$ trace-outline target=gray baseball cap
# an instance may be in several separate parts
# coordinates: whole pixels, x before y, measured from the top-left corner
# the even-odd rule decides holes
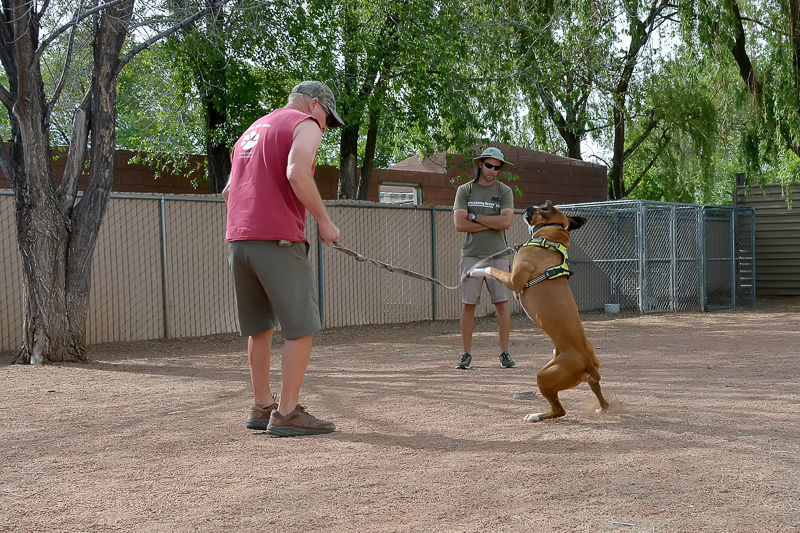
[[[298,84],[292,89],[291,94],[298,93],[314,98],[317,98],[319,102],[328,113],[328,117],[327,124],[329,128],[344,126],[344,122],[338,114],[336,110],[336,102],[332,91],[327,85],[319,81],[303,81]]]
[[[499,148],[493,147],[488,147],[482,152],[480,156],[474,158],[474,160],[482,160],[488,158],[493,158],[501,161],[505,165],[514,166],[513,164],[505,160],[502,152]]]

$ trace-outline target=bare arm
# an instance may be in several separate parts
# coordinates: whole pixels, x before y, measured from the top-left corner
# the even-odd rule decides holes
[[[230,176],[221,194],[224,200],[227,202],[230,190]]]
[[[474,233],[485,231],[489,229],[489,227],[479,222],[472,222],[469,218],[469,212],[464,209],[456,209],[453,213],[453,217],[455,229],[459,232]]]
[[[477,215],[476,222],[495,230],[504,230],[508,229],[512,226],[514,213],[513,209],[505,209],[501,211],[500,215]]]
[[[295,129],[293,142],[288,156],[287,173],[287,178],[294,192],[298,198],[309,211],[317,222],[320,235],[320,239],[323,243],[336,242],[339,237],[339,230],[332,222],[323,203],[318,189],[313,177],[313,165],[321,140],[321,132],[318,125],[313,120],[304,120]]]

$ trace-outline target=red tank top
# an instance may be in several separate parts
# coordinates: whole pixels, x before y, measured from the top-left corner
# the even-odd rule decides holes
[[[305,241],[304,232],[306,209],[295,194],[287,178],[287,163],[295,128],[303,121],[313,116],[293,109],[280,108],[254,122],[237,141],[233,151],[229,193],[227,201],[227,219],[226,242],[242,240],[276,240]]]

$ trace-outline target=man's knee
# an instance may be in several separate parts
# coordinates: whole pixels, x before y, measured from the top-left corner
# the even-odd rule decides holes
[[[250,338],[256,341],[262,340],[269,337],[273,334],[274,330],[274,328],[270,328],[250,336]]]

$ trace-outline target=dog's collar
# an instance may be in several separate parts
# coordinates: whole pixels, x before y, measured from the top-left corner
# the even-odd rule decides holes
[[[538,226],[532,227],[530,231],[530,235],[533,236],[538,230],[547,226],[558,226],[565,229],[563,225],[558,223],[546,223],[548,224],[543,224]]]

